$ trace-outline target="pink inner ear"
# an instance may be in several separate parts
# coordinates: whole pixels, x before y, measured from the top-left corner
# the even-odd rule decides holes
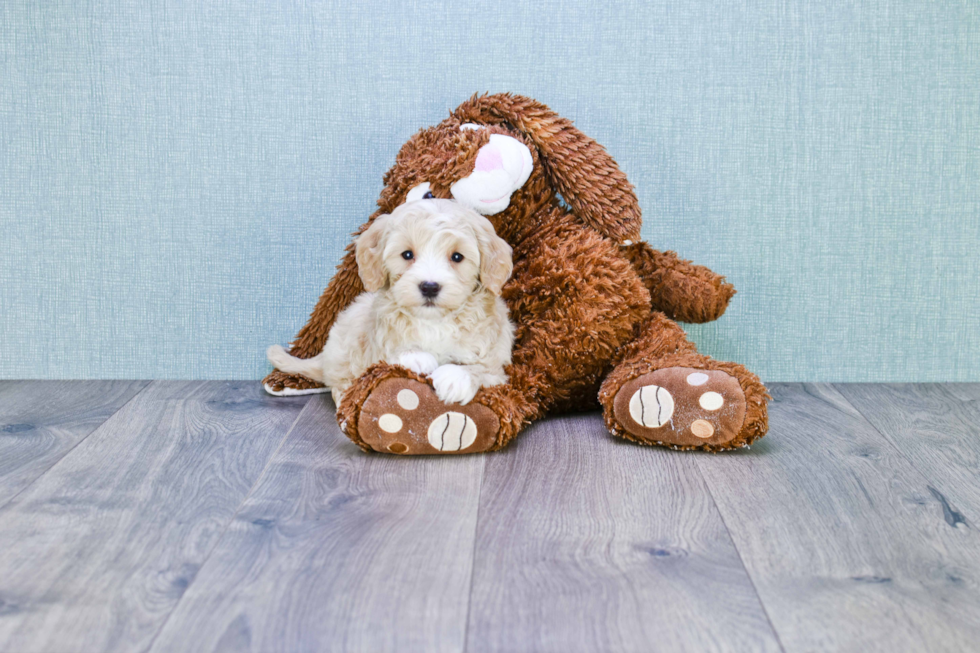
[[[501,152],[497,148],[488,144],[480,149],[475,165],[474,171],[487,172],[504,168]]]

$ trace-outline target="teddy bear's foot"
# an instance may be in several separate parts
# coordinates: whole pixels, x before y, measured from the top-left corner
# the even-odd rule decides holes
[[[745,420],[746,399],[737,379],[720,370],[709,370],[680,367],[669,367],[645,374],[624,384],[615,396],[613,407],[614,416],[619,425],[636,439],[665,446],[711,448],[728,448],[739,445]]]
[[[294,396],[325,393],[330,389],[320,383],[299,375],[288,374],[279,370],[275,370],[263,379],[263,387],[268,394],[276,396]]]
[[[499,419],[488,407],[472,402],[466,405],[445,404],[439,400],[431,386],[413,379],[396,377],[387,379],[378,384],[363,403],[357,423],[357,431],[363,442],[376,451],[406,455],[474,453],[488,450],[495,444],[499,428]]]

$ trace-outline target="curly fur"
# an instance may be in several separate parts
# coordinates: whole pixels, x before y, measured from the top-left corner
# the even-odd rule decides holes
[[[722,446],[685,447],[713,450],[743,446],[766,434],[768,393],[757,377],[739,364],[719,362],[699,353],[674,320],[705,322],[721,317],[735,291],[722,276],[638,241],[642,218],[633,188],[605,149],[540,102],[513,94],[475,96],[461,105],[442,123],[419,131],[402,148],[385,177],[378,210],[357,233],[361,233],[378,216],[401,204],[409,190],[427,181],[434,197],[450,198],[451,184],[473,172],[477,154],[495,133],[522,141],[530,150],[534,166],[528,181],[512,195],[508,208],[488,217],[496,230],[513,248],[514,272],[502,293],[516,326],[513,361],[508,369],[509,383],[481,389],[473,400],[491,409],[500,420],[495,448],[503,447],[533,421],[549,413],[602,407],[611,433],[636,441],[615,422],[611,401],[623,384],[647,372],[673,366],[723,370],[737,379],[747,401],[744,422],[736,438]],[[350,249],[294,344],[294,354],[310,356],[318,353],[337,314],[362,291],[353,253]],[[365,447],[357,432],[358,408],[382,379],[394,377],[417,378],[398,366],[374,366],[353,384],[337,410],[347,436]],[[307,381],[275,371],[265,379],[274,389],[309,387]],[[460,129],[466,122],[484,126],[480,129]]]

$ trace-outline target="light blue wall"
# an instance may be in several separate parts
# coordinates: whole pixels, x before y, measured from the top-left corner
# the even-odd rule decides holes
[[[704,352],[747,363],[767,380],[980,380],[980,4],[974,0],[670,1],[378,2],[120,2],[3,0],[0,17],[0,377],[142,377],[259,378],[268,369],[262,355],[267,344],[288,341],[306,319],[351,233],[372,210],[385,172],[402,142],[476,91],[515,91],[546,102],[607,146],[638,189],[648,240],[727,274],[740,291],[726,317],[714,324],[689,329]]]

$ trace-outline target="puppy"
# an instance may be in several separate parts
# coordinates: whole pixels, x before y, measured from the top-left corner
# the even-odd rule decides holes
[[[302,359],[291,356],[279,345],[268,348],[268,361],[284,372],[301,374],[329,386],[338,406],[346,389],[373,364],[382,361],[399,364],[431,379],[436,394],[444,403],[468,403],[481,387],[507,382],[504,367],[510,363],[515,331],[499,293],[512,272],[511,249],[486,218],[451,200],[425,199],[403,204],[389,215],[381,215],[356,239],[355,250],[358,271],[366,291],[335,319],[323,351],[314,358]]]

